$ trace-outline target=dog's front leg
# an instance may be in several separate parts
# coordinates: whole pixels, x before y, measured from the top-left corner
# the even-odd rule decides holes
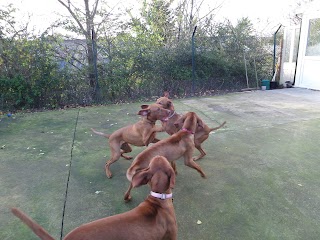
[[[155,143],[159,141],[161,141],[157,138],[156,137],[156,133],[158,132],[162,132],[166,130],[161,126],[154,126],[148,133],[147,135],[146,133],[146,136],[143,141],[144,141],[145,146],[147,146],[151,143]]]
[[[156,130],[155,132],[152,128],[148,133],[144,135],[143,140],[145,146],[148,146],[151,142],[154,143],[160,140],[155,138],[156,136]]]
[[[124,200],[125,202],[129,202],[131,199],[131,195],[130,194],[131,190],[133,187],[132,183],[131,181],[129,187],[124,196]]]

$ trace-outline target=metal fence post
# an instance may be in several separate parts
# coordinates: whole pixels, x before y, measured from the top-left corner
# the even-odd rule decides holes
[[[198,26],[195,26],[192,36],[192,95],[194,95],[195,88],[194,84],[195,86],[195,49],[194,38],[197,27]]]
[[[100,99],[100,88],[98,79],[97,62],[97,51],[96,44],[94,36],[95,32],[94,34],[94,29],[92,29],[92,46],[93,56],[94,60],[93,58],[94,68],[94,73],[96,81],[94,92],[94,93],[96,97],[96,101],[99,97]]]

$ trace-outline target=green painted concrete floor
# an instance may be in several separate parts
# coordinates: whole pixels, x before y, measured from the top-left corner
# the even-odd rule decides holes
[[[177,160],[178,172],[176,186],[174,190],[174,202],[178,224],[178,240],[239,239],[320,239],[320,160],[319,156],[320,116],[320,91],[294,88],[277,90],[245,92],[209,97],[182,99],[173,99],[177,112],[195,111],[208,125],[214,127],[226,120],[226,127],[213,133],[203,145],[208,155],[198,162],[207,175],[207,179],[202,179],[196,171],[184,166],[182,160]],[[56,111],[32,113],[18,113],[9,118],[5,115],[0,116],[0,240],[37,239],[32,232],[10,213],[9,207],[19,207],[38,222],[57,239],[60,239],[62,217],[67,181],[70,167],[70,178],[64,218],[63,235],[83,223],[129,210],[138,205],[147,196],[149,189],[145,186],[132,190],[133,201],[124,204],[123,195],[128,185],[125,173],[131,162],[121,159],[112,165],[113,179],[107,179],[103,168],[106,159],[110,154],[106,140],[89,132],[91,127],[109,133],[121,127],[138,121],[137,113],[141,103],[93,107]],[[132,156],[137,155],[143,148],[135,147]],[[161,133],[159,138],[166,138],[167,134]]]

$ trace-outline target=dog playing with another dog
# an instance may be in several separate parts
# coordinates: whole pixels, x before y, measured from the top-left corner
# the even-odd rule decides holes
[[[156,103],[157,103],[163,106],[163,108],[170,110],[170,114],[167,121],[162,121],[162,123],[163,131],[167,132],[170,136],[171,135],[177,132],[181,129],[182,125],[178,126],[174,124],[182,115],[179,114],[175,112],[175,109],[173,103],[171,99],[169,99],[169,94],[168,92],[164,92],[164,96],[157,99]],[[198,126],[195,131],[194,135],[194,139],[195,147],[199,150],[200,154],[200,155],[194,158],[194,162],[204,157],[206,154],[201,145],[209,136],[211,132],[219,129],[225,125],[226,121],[223,122],[223,123],[218,126],[214,128],[209,127],[203,122],[202,126]]]
[[[129,240],[177,240],[177,226],[175,213],[172,198],[172,190],[175,184],[175,173],[167,159],[161,156],[155,156],[149,161],[150,163],[146,168],[136,172],[132,178],[132,186],[137,187],[149,183],[151,190],[150,194],[145,201],[141,203],[135,208],[127,212],[104,218],[88,223],[82,225],[76,228],[66,235],[64,240]],[[54,238],[42,227],[20,210],[16,208],[12,208],[12,213],[23,221],[41,240],[54,240]]]
[[[163,156],[169,160],[167,161],[173,162],[183,156],[185,165],[195,169],[200,173],[201,177],[206,178],[205,174],[201,168],[198,164],[194,162],[193,158],[194,146],[193,135],[198,126],[203,126],[202,120],[198,117],[196,113],[192,112],[188,112],[177,120],[175,124],[179,127],[182,123],[182,128],[178,132],[167,138],[161,140],[145,149],[140,153],[136,157],[127,171],[127,178],[131,183],[124,197],[125,202],[131,200],[130,192],[133,186],[132,181],[134,175],[142,169],[146,168],[149,164],[151,160],[154,156],[159,155]]]
[[[98,135],[108,138],[108,142],[110,147],[111,154],[111,158],[106,162],[105,167],[106,174],[108,178],[112,178],[112,173],[110,169],[110,165],[117,161],[121,157],[129,160],[133,158],[123,154],[128,153],[132,151],[130,144],[137,146],[147,146],[160,140],[156,138],[156,133],[163,131],[162,127],[156,125],[156,120],[166,121],[170,113],[170,110],[164,109],[161,105],[157,104],[151,104],[149,105],[142,105],[140,110],[137,114],[142,116],[142,119],[135,124],[124,127],[117,130],[111,134],[102,133],[92,128],[92,132]]]

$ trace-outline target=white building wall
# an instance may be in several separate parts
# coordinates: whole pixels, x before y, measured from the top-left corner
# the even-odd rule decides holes
[[[311,47],[313,48],[308,48],[308,54],[307,51],[307,47],[309,31],[310,31],[309,26],[310,20],[315,21],[320,21],[320,5],[319,8],[310,8],[305,11],[303,15],[301,29],[298,57],[296,73],[295,82],[295,86],[305,88],[320,90],[320,45],[315,45]],[[311,55],[310,51],[314,51]],[[318,42],[320,43],[320,38]]]

